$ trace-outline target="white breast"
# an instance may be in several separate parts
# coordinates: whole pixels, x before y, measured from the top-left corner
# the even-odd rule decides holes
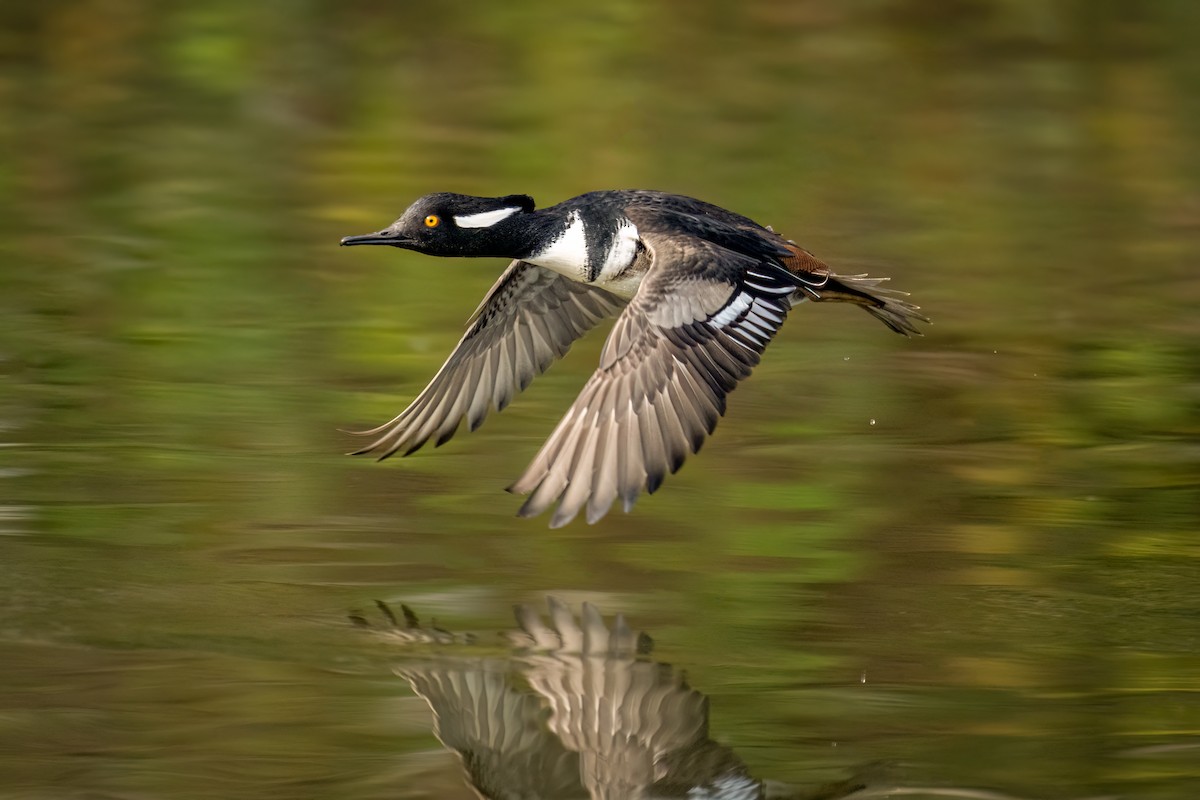
[[[584,223],[578,211],[572,211],[568,219],[568,224],[559,236],[540,252],[526,259],[530,263],[552,270],[576,281],[582,281],[586,278],[588,257]]]
[[[589,253],[585,223],[577,209],[569,215],[567,224],[559,236],[540,252],[524,259],[528,262],[554,271],[576,281],[587,282],[590,275],[595,275],[594,285],[626,298],[632,298],[639,286],[643,275],[629,270],[638,255],[639,231],[629,219],[623,219],[597,270],[593,271],[593,262],[589,259],[600,254]]]
[[[639,233],[637,228],[629,219],[623,219],[620,224],[602,264],[597,279],[596,283],[603,286],[616,280],[621,273],[628,269],[636,256]]]

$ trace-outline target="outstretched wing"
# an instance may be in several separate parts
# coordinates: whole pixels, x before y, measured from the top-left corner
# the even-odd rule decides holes
[[[460,663],[444,660],[408,666],[397,671],[433,711],[435,734],[444,745],[458,754],[469,781],[483,796],[497,800],[524,800],[531,798],[550,800],[586,800],[590,796],[581,781],[580,754],[567,748],[556,733],[546,728],[546,701],[537,694],[514,688],[509,664],[499,660],[481,659]]]
[[[684,675],[668,665],[642,657],[633,651],[635,636],[620,616],[610,630],[597,609],[586,602],[578,619],[563,602],[549,597],[550,619],[544,624],[535,610],[519,606],[518,619],[527,636],[544,649],[522,655],[520,675],[550,711],[544,722],[569,751],[578,753],[581,779],[593,800],[657,797],[720,798],[762,798],[761,784],[750,775],[741,759],[731,750],[709,739],[709,698],[689,686]],[[640,633],[636,641],[650,640]]]
[[[627,301],[603,290],[570,280],[549,270],[519,260],[513,262],[493,286],[469,322],[468,330],[432,381],[405,410],[389,422],[358,435],[378,437],[355,455],[379,451],[381,460],[397,452],[408,456],[432,438],[438,446],[451,438],[465,417],[471,431],[479,426],[492,406],[501,411],[518,393],[567,351],[572,343],[602,319],[616,315]]]
[[[601,365],[511,492],[532,493],[519,515],[536,516],[558,500],[551,527],[564,525],[586,506],[589,523],[601,518],[619,495],[627,512],[642,490],[655,491],[668,472],[676,472],[688,454],[697,452],[725,410],[726,396],[749,374],[785,318],[800,280],[777,264],[743,255],[699,238],[642,235],[653,261],[636,296],[618,319],[602,353]]]

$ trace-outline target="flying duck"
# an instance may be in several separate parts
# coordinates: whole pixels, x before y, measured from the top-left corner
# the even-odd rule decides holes
[[[432,439],[437,447],[453,437],[463,419],[475,431],[491,408],[502,409],[601,319],[617,317],[600,357],[600,365],[534,459],[509,490],[529,496],[518,513],[522,518],[540,514],[558,502],[550,526],[560,528],[584,509],[589,524],[604,516],[618,497],[628,513],[642,490],[652,493],[704,442],[726,410],[726,396],[749,374],[795,304],[805,300],[855,303],[900,335],[921,335],[915,323],[928,321],[901,293],[880,286],[886,278],[837,274],[808,251],[746,217],[691,197],[654,191],[612,190],[587,193],[539,211],[530,196],[477,197],[451,193],[431,193],[414,202],[398,220],[377,233],[343,237],[341,245],[385,245],[443,257],[505,257],[513,260],[468,321],[466,333],[427,387],[393,420],[360,434],[377,438],[355,454],[408,455]]]

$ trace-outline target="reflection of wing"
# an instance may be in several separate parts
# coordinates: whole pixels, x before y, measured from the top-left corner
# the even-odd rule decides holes
[[[448,748],[458,753],[472,786],[490,800],[583,800],[590,796],[580,781],[580,755],[570,751],[543,724],[544,704],[539,696],[513,690],[504,662],[481,662],[453,664],[435,663],[400,670],[417,694],[426,700],[434,714],[436,736]]]
[[[619,615],[609,627],[592,604],[585,603],[578,620],[565,603],[551,597],[548,624],[531,607],[518,606],[515,642],[521,649],[512,659],[438,659],[410,665],[397,671],[429,705],[434,715],[434,734],[459,756],[471,787],[485,800],[762,800],[769,790],[751,776],[737,754],[708,737],[708,701],[669,666],[647,658],[653,644],[645,634],[633,632]],[[836,800],[883,782],[877,775],[864,774],[802,793],[775,781],[770,797]],[[420,629],[415,615],[404,606],[406,629]],[[389,609],[379,604],[395,628],[399,627]],[[355,623],[370,627],[363,616],[355,614]],[[457,642],[471,638],[442,632]],[[400,638],[406,642],[429,643],[428,639]]]
[[[627,302],[603,290],[565,278],[549,270],[519,260],[512,263],[488,293],[470,321],[468,330],[432,381],[402,413],[384,425],[361,433],[379,437],[357,453],[379,451],[382,459],[399,451],[406,456],[433,438],[438,446],[451,438],[465,417],[471,430],[477,429],[492,406],[501,411],[518,393],[567,351],[572,343],[601,319],[615,315]]]
[[[637,658],[630,644],[648,639],[633,636],[620,619],[610,632],[594,607],[585,603],[580,624],[563,604],[551,597],[551,627],[546,626],[528,608],[518,612],[518,620],[533,642],[551,645],[549,651],[525,657],[525,678],[552,710],[548,725],[568,749],[579,752],[584,782],[593,798],[619,800],[648,796],[684,796],[700,798],[760,798],[762,785],[751,777],[736,754],[708,739],[708,698],[692,688],[670,666]]]
[[[524,605],[515,606],[514,611],[520,630],[510,636],[514,645],[525,650],[576,653],[586,652],[598,656],[610,656],[619,658],[650,654],[654,643],[645,632],[634,632],[620,613],[616,616],[611,631],[605,624],[598,610],[589,603],[583,603],[582,626],[575,622],[574,615],[566,604],[556,597],[547,597],[553,628],[546,625],[532,607]]]

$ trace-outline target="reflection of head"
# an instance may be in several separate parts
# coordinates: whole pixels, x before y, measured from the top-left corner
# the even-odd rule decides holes
[[[708,738],[708,701],[669,666],[646,658],[653,644],[645,634],[635,634],[618,615],[610,630],[594,607],[586,603],[578,621],[563,602],[550,597],[548,625],[529,607],[516,608],[518,654],[511,659],[429,662],[399,671],[434,711],[436,736],[461,758],[470,783],[484,798],[533,800],[670,798],[687,797],[720,800],[752,800],[763,796],[762,787],[733,752]]]

